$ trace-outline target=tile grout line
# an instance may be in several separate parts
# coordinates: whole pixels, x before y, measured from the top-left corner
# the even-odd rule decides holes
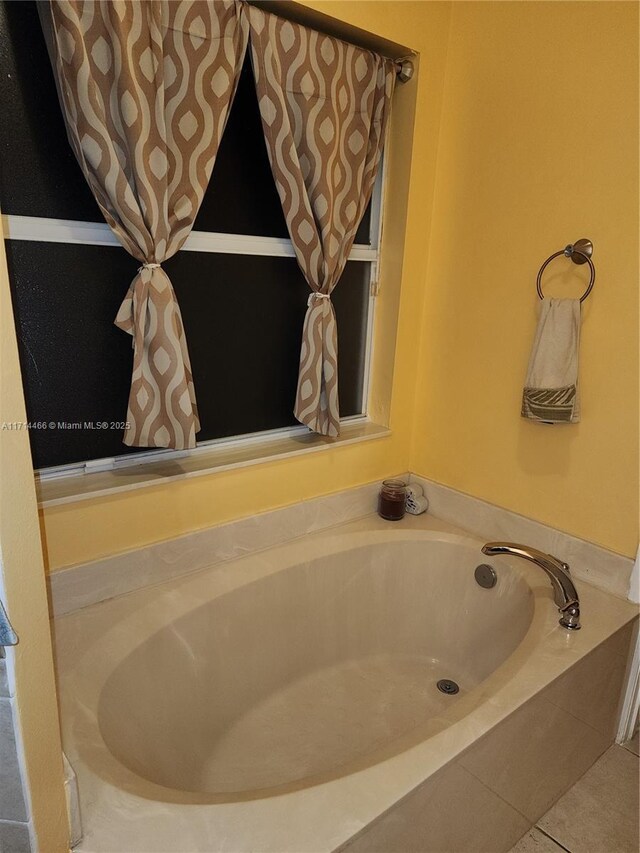
[[[550,840],[562,850],[566,853],[573,853],[570,849],[566,847],[548,832],[536,823],[534,828]]]
[[[470,775],[482,786],[492,794],[512,809],[526,820],[530,819],[525,815],[511,803],[505,799],[502,795],[493,789],[486,781],[482,779],[471,770],[461,763],[467,751],[466,749],[455,761],[464,771]]]
[[[571,849],[563,845],[557,838],[553,836],[549,830],[542,827],[537,821],[534,828],[545,836],[566,853],[572,853]],[[616,747],[619,749],[625,749],[624,745],[616,744],[615,742],[609,746],[606,752],[608,752]],[[581,780],[584,776],[577,780],[569,790],[572,790]],[[594,764],[591,769],[601,760],[603,756],[600,756]],[[631,752],[632,755],[636,755],[630,750],[626,750],[627,752]],[[545,816],[543,815],[539,820],[540,820]],[[639,756],[635,756],[636,758],[640,758]],[[549,811],[554,807],[553,805]]]
[[[456,759],[456,763],[472,776],[483,786],[494,795],[526,820],[530,821],[530,818],[522,811],[492,787],[489,783],[478,776],[471,770],[461,763],[461,759],[464,757],[464,753]],[[606,748],[592,763],[578,779],[558,796],[552,805],[548,808],[546,813],[566,794],[576,785],[602,757],[611,747],[617,745],[613,740]],[[564,712],[570,716],[582,723],[588,728],[592,728],[581,720],[568,712]],[[552,840],[569,853],[573,853],[554,839]],[[539,829],[537,822],[531,825],[531,828],[535,827]],[[527,702],[533,701],[535,697],[531,697]],[[543,829],[539,830],[546,835],[547,833]],[[542,814],[538,820],[545,816]],[[597,729],[592,729],[600,734]]]

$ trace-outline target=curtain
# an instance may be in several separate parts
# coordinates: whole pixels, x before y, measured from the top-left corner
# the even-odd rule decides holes
[[[248,26],[242,6],[233,0],[182,0],[176,3],[169,0],[52,0],[42,15],[70,143],[104,217],[127,251],[142,263],[117,314],[115,324],[133,337],[133,367],[124,443],[130,446],[192,448],[200,426],[184,328],[173,287],[161,264],[179,250],[189,235],[209,181],[239,77],[248,39]]]
[[[342,273],[372,191],[380,162],[395,80],[395,67],[391,60],[249,6],[250,34],[253,65],[262,122],[271,166],[297,259],[311,290],[303,328],[298,384],[294,413],[297,419],[319,433],[331,436],[339,435],[337,332],[335,313],[330,296]]]

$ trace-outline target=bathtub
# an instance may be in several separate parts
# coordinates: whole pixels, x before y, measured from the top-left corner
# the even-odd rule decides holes
[[[410,518],[395,526],[372,517],[86,608],[56,620],[54,628],[64,748],[78,776],[84,832],[79,851],[138,853],[217,851],[248,853],[323,851],[506,851],[538,817],[611,744],[636,609],[632,605],[580,583],[584,629],[572,634],[560,628],[547,577],[525,561],[481,555],[481,541],[430,517]],[[498,574],[495,588],[481,588],[473,577],[479,563],[490,563]],[[441,692],[442,680],[458,688],[457,693]],[[542,793],[539,773],[548,758]]]

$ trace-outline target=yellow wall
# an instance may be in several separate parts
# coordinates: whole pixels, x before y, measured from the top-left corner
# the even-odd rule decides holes
[[[16,707],[30,796],[30,809],[40,849],[44,853],[61,853],[68,850],[68,829],[63,781],[62,755],[56,699],[47,597],[38,530],[38,520],[28,436],[25,430],[1,431],[0,450],[0,564],[7,611],[19,638],[18,646],[8,651],[14,662]],[[0,227],[0,422],[24,422],[26,418],[8,278],[2,236]]]
[[[208,526],[354,486],[407,470],[410,462],[411,426],[417,367],[415,347],[418,338],[426,272],[425,235],[429,232],[436,158],[438,126],[444,75],[450,11],[449,3],[309,2],[303,4],[400,44],[409,45],[428,58],[417,82],[398,90],[394,104],[395,121],[388,157],[392,162],[390,181],[395,189],[410,178],[408,199],[395,192],[387,198],[388,223],[385,227],[385,257],[377,310],[374,409],[388,419],[394,435],[365,444],[339,447],[321,453],[131,492],[116,497],[51,508],[40,514],[46,558],[50,570],[148,544]],[[392,367],[394,379],[390,408],[387,401]],[[412,163],[406,148],[412,143],[417,154]]]
[[[635,556],[638,534],[638,9],[636,2],[454,2],[453,7],[437,169],[437,178],[421,348],[412,461],[413,470],[450,486],[537,519],[629,556]],[[597,277],[594,291],[584,305],[581,350],[582,422],[575,426],[541,426],[519,418],[520,395],[536,320],[535,276],[546,256],[582,236],[593,240]],[[585,281],[585,271],[560,258],[546,277],[548,295],[572,295],[570,270]]]

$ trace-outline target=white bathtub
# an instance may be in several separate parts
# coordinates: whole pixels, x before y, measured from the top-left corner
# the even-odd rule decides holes
[[[138,853],[228,851],[235,853],[331,851],[342,847],[436,774],[468,755],[472,746],[631,620],[636,611],[628,604],[580,583],[585,629],[572,635],[559,627],[548,580],[541,571],[523,561],[483,557],[480,542],[428,517],[391,525],[373,517],[97,605],[57,620],[55,627],[64,748],[79,778],[85,836],[80,851]],[[473,571],[482,561],[494,565],[499,579],[493,590],[479,587]],[[453,679],[460,687],[458,695],[444,695],[436,686],[439,679]],[[527,815],[514,821],[507,837],[526,831]],[[365,833],[353,849],[378,850]],[[609,741],[604,733],[588,754],[596,757]],[[494,837],[494,852],[504,845]]]

